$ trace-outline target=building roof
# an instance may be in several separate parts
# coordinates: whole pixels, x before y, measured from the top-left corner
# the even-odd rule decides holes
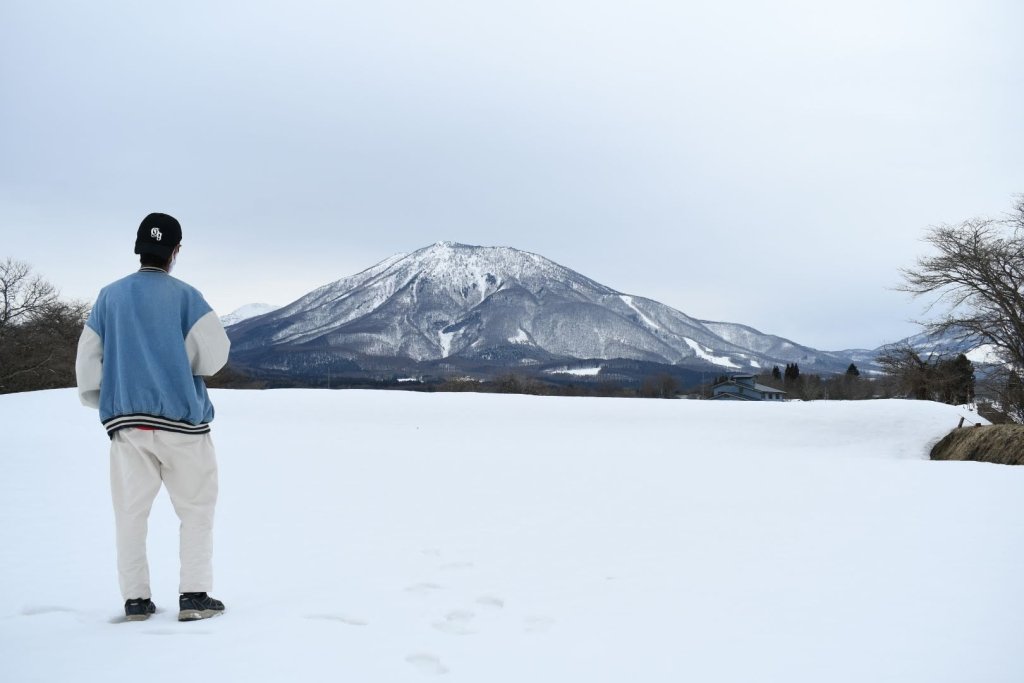
[[[711,396],[709,400],[732,400],[755,401],[759,401],[762,400],[755,397],[742,395],[737,393],[729,392],[720,392]]]
[[[754,382],[752,386],[748,385],[744,385],[745,387],[754,389],[763,393],[777,393],[786,394],[786,391]],[[723,382],[716,383],[712,388],[716,388],[725,385],[734,385],[739,386],[739,382],[734,381],[739,378],[753,379],[754,375],[733,375],[730,378]]]
[[[786,391],[765,385],[755,383],[754,388],[765,393],[787,393]]]

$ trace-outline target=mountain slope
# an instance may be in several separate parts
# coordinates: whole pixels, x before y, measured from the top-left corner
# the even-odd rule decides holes
[[[280,309],[230,327],[235,361],[244,365],[288,371],[344,360],[352,367],[432,363],[456,366],[470,362],[522,367],[580,359],[624,359],[675,366],[736,371],[755,371],[772,365],[798,361],[802,367],[824,371],[844,370],[850,359],[819,351],[736,324],[701,321],[650,299],[623,294],[538,255],[506,247],[477,247],[442,241],[408,255],[396,255],[360,273],[323,286]]]

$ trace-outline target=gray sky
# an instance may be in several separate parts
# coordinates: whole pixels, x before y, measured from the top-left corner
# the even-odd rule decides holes
[[[625,293],[653,298],[696,317],[742,323],[819,348],[873,347],[916,332],[923,304],[891,289],[925,247],[920,241],[927,225],[1004,212],[1024,189],[1024,2],[1006,1],[706,2],[245,2],[65,2],[5,0],[0,4],[0,256],[26,260],[70,297],[92,300],[101,286],[135,267],[133,233],[144,214],[159,210],[179,217],[185,235],[176,275],[200,288],[221,315],[249,302],[288,303],[313,288],[441,239],[534,251]]]

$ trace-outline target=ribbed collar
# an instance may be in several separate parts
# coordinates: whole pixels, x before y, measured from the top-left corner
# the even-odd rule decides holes
[[[138,272],[155,272],[159,273],[168,274],[168,272],[162,269],[155,267],[141,267]]]

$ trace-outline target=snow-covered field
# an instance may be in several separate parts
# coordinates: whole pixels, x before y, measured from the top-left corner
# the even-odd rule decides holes
[[[221,467],[214,594],[229,606],[225,617],[180,625],[176,619],[177,524],[164,493],[157,500],[150,526],[150,556],[158,614],[146,623],[115,623],[123,613],[116,584],[105,436],[94,413],[79,406],[72,390],[0,396],[0,511],[0,651],[3,681],[420,681],[424,676],[478,683],[547,681],[863,683],[1018,683],[1024,679],[1024,468],[925,460],[929,446],[958,423],[961,409],[925,402],[738,403],[352,391],[213,392],[219,413],[213,429]]]

